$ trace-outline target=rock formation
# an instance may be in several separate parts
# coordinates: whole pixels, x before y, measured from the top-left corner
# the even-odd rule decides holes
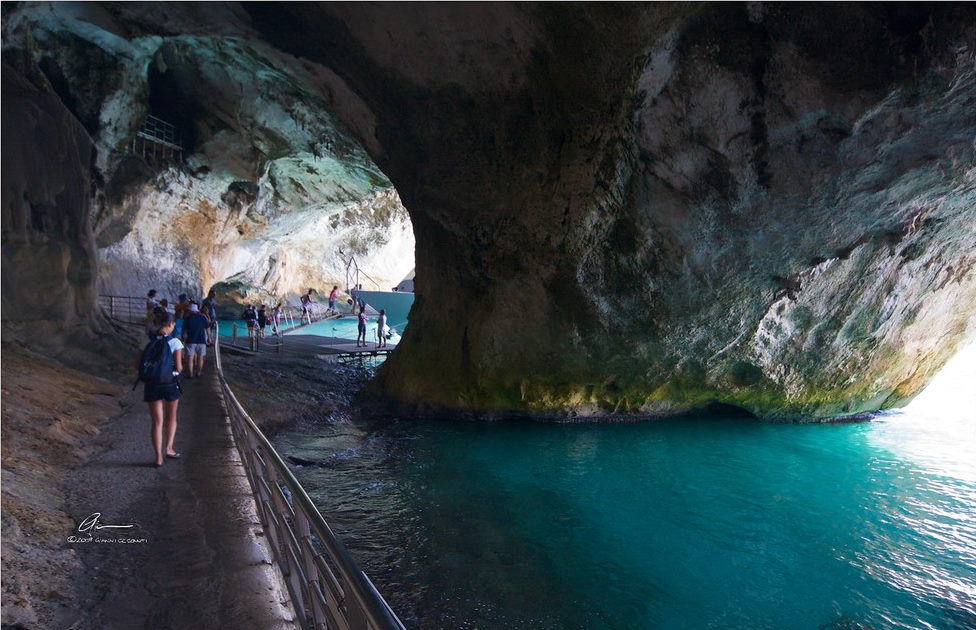
[[[329,94],[318,87],[314,69],[255,40],[234,7],[144,5],[137,13],[125,5],[30,5],[5,21],[6,43],[30,67],[52,97],[56,95],[90,136],[95,159],[83,161],[83,173],[92,179],[91,224],[99,250],[98,293],[139,296],[152,286],[171,298],[181,291],[196,294],[219,282],[236,293],[269,297],[303,293],[308,286],[327,292],[333,283],[345,287],[346,265],[352,257],[380,284],[396,284],[413,266],[413,229],[392,185],[330,111]],[[183,151],[180,159],[163,159],[140,150],[138,132],[148,113],[175,125]]]
[[[88,134],[54,94],[43,89],[43,76],[20,71],[17,67],[17,57],[5,55],[2,74],[2,129],[4,148],[2,156],[2,220],[3,319],[12,323],[4,332],[17,334],[18,329],[35,341],[38,348],[57,349],[65,336],[92,337],[94,318],[96,260],[95,245],[88,214],[90,193],[88,175],[92,149]],[[24,327],[12,322],[25,321]]]
[[[178,227],[221,226],[215,240],[151,251],[167,270],[189,267],[201,283],[239,277],[246,285],[274,284],[282,266],[291,270],[322,248],[288,242],[317,220],[343,231],[361,221],[376,226],[395,213],[389,177],[411,218],[416,233],[417,297],[410,326],[396,355],[381,372],[375,388],[392,399],[420,409],[526,412],[540,415],[672,414],[715,404],[734,405],[768,419],[823,419],[896,406],[911,398],[963,342],[976,338],[976,11],[970,5],[841,4],[210,4],[196,9],[162,4],[108,5],[89,9],[85,27],[48,27],[47,51],[34,55],[54,86],[60,69],[68,86],[63,99],[88,128],[98,149],[96,173],[107,173],[94,209],[104,276],[120,284],[121,269],[149,269],[141,259],[166,206],[182,208]],[[197,122],[186,169],[159,174],[148,187],[136,167],[107,158],[103,147],[130,140],[145,110],[164,91],[157,109],[183,113]],[[107,55],[107,45],[64,51],[97,25],[125,52]],[[84,81],[64,57],[108,58]],[[328,164],[356,184],[333,188],[305,166],[322,173]],[[301,211],[327,198],[329,209],[316,220]],[[377,220],[364,220],[356,209],[378,203]],[[397,217],[383,231],[407,230]],[[332,225],[339,207],[349,222]]]
[[[733,404],[768,418],[824,418],[897,405],[911,397],[974,329],[974,81],[974,16],[971,7],[848,6],[827,12],[813,5],[636,6],[485,6],[375,12],[363,6],[303,6],[275,15],[260,5],[248,8],[257,26],[277,45],[334,68],[377,114],[378,163],[397,186],[418,228],[418,299],[406,341],[380,381],[399,400],[451,408],[553,410],[598,414],[619,412],[668,413],[716,403]],[[310,24],[328,27],[331,38],[316,38]]]

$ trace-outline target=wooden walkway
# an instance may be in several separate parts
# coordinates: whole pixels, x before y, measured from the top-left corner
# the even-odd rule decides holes
[[[385,359],[397,346],[389,342],[385,348],[377,348],[375,343],[370,343],[365,347],[356,347],[356,343],[347,339],[309,335],[290,334],[285,336],[281,344],[277,343],[278,339],[274,338],[261,340],[258,352],[252,352],[249,347],[240,344],[232,345],[229,340],[221,342],[222,351],[233,351],[246,354],[280,353],[303,357],[316,357],[348,364],[374,365]]]
[[[396,347],[395,343],[389,342],[382,348],[377,347],[376,341],[367,342],[366,347],[357,347],[356,341],[337,337],[301,334],[290,332],[278,337],[267,335],[257,341],[257,353],[288,353],[303,356],[324,355],[344,363],[385,359]],[[234,344],[229,337],[221,337],[221,349],[226,350],[234,350],[247,353],[254,353],[250,346],[249,339],[246,335],[238,338]]]

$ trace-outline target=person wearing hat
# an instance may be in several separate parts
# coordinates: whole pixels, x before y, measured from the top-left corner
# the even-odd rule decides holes
[[[210,323],[206,316],[201,313],[196,302],[192,301],[188,303],[183,323],[183,330],[182,335],[188,358],[188,379],[199,377],[202,373],[206,356],[207,340],[207,333]]]

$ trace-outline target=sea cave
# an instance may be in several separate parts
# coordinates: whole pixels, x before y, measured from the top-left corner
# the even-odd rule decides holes
[[[721,444],[699,434],[701,418],[728,417],[734,426],[848,426],[905,408],[961,350],[976,342],[976,8],[962,3],[328,3],[12,2],[3,4],[2,323],[4,362],[4,628],[85,627],[69,577],[96,556],[79,558],[62,544],[32,546],[29,522],[44,514],[41,539],[75,516],[66,506],[85,500],[58,484],[96,452],[97,427],[118,417],[112,386],[129,378],[142,331],[117,322],[116,303],[141,304],[149,288],[170,299],[216,292],[216,315],[235,322],[247,303],[301,308],[300,295],[314,292],[322,309],[332,286],[340,292],[333,314],[354,316],[357,286],[389,291],[415,270],[409,321],[376,371],[289,379],[283,366],[245,368],[245,354],[226,369],[249,411],[334,418],[353,406],[383,425],[381,443],[405,417],[416,420],[427,440],[480,444],[487,459],[507,450],[485,425],[546,450],[538,426],[587,427],[558,439],[589,440],[601,451],[635,426],[688,421],[694,428],[662,438],[691,458],[697,444]],[[270,430],[309,474],[330,476],[339,464],[306,445],[326,434],[333,449],[351,435],[324,429],[289,431]],[[415,599],[400,603],[415,627],[506,627],[480,617],[424,616]],[[976,618],[971,589],[947,596],[946,613],[960,629]],[[58,582],[44,597],[25,566],[53,566]],[[444,464],[443,477],[463,478],[466,464],[434,450],[421,453]],[[603,455],[627,469],[646,459],[610,450]],[[669,622],[635,613],[639,627],[681,627]],[[569,627],[528,614],[523,627]],[[749,618],[730,613],[726,627],[748,627]],[[490,515],[471,527],[491,538]],[[783,627],[775,614],[750,627]],[[30,374],[43,363],[50,390]],[[812,434],[797,433],[814,448],[829,448]],[[960,561],[972,579],[972,553]],[[431,557],[453,554],[432,543]],[[103,379],[89,382],[62,367]],[[540,463],[541,476],[560,474]],[[537,565],[525,574],[545,579]]]

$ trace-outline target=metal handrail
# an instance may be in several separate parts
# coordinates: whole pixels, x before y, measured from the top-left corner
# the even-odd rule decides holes
[[[147,320],[146,301],[147,297],[123,296],[99,294],[98,297],[99,305],[102,306],[111,319],[132,323],[143,323]],[[167,308],[168,312],[173,313],[175,305],[169,305]]]
[[[346,292],[352,295],[352,291],[360,287],[360,275],[366,278],[375,285],[376,289],[380,290],[380,283],[361,270],[354,256],[350,256],[349,260],[346,264]],[[353,276],[356,278],[350,285],[350,281]]]
[[[217,373],[226,404],[232,432],[264,526],[280,569],[288,587],[299,623],[306,630],[340,629],[359,630],[405,630],[404,626],[325,521],[310,498],[271,444],[240,404],[227,382],[222,367],[219,330],[214,345]]]

